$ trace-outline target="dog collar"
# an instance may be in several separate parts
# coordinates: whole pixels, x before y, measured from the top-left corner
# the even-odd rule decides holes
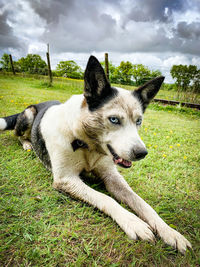
[[[71,144],[73,149],[73,151],[75,151],[80,148],[89,148],[87,144],[83,141],[79,139],[75,139]]]

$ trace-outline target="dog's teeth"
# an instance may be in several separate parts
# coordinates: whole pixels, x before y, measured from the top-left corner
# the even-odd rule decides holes
[[[123,162],[123,159],[121,158],[119,159],[118,160],[119,163]]]
[[[115,159],[113,159],[115,164],[119,163],[118,162],[118,160],[114,158]]]

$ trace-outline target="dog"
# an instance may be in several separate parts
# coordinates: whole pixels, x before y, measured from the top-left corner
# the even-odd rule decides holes
[[[138,133],[142,120],[143,115],[148,105],[158,92],[164,79],[163,75],[155,78],[133,91],[111,86],[100,63],[95,57],[91,56],[88,61],[84,76],[84,94],[73,96],[63,104],[58,101],[51,101],[29,106],[21,113],[6,117],[0,119],[0,130],[14,130],[25,150],[33,148],[36,154],[45,166],[52,171],[54,179],[53,187],[58,190],[64,192],[97,208],[112,218],[131,239],[137,239],[153,241],[156,233],[167,244],[171,245],[182,253],[185,253],[186,249],[191,247],[190,242],[178,232],[167,225],[149,205],[133,191],[118,171],[116,166],[130,168],[133,161],[141,160],[148,154],[147,150]],[[103,181],[107,190],[116,200],[109,196],[93,189],[84,183],[80,176],[83,170],[87,172],[92,172]],[[139,217],[122,207],[117,201],[123,202],[131,208]]]

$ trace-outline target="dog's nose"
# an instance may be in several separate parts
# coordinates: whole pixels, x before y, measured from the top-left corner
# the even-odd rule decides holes
[[[148,153],[148,151],[146,150],[142,150],[144,151],[140,151],[136,153],[135,154],[135,158],[138,160],[145,158]]]
[[[141,148],[143,149],[139,148],[135,148],[132,150],[132,154],[131,152],[133,160],[139,160],[144,158],[148,153],[149,152],[145,149],[147,148]]]

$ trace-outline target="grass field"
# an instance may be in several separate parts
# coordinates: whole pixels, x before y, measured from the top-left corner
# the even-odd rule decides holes
[[[161,89],[158,93],[156,97],[156,98],[160,99],[171,100],[176,100],[176,101],[192,103],[200,104],[200,94],[199,94],[192,92],[186,92],[174,90],[165,90]],[[120,86],[123,88],[132,90],[130,89],[134,88],[132,86],[122,85]]]
[[[56,191],[51,187],[52,181],[52,175],[42,165],[33,152],[25,152],[11,131],[0,134],[0,266],[154,266],[200,266],[200,211],[199,207],[200,195],[200,124],[198,111],[191,112],[187,109],[182,110],[175,107],[161,107],[157,105],[151,105],[145,114],[143,126],[140,133],[150,153],[144,160],[134,163],[130,170],[119,169],[133,189],[154,208],[165,221],[183,234],[190,240],[193,246],[193,251],[189,251],[183,256],[159,240],[154,244],[142,241],[132,242],[111,219],[99,211],[88,205]],[[71,80],[55,82],[53,87],[48,87],[44,81],[28,78],[17,78],[0,76],[0,117],[10,115],[21,111],[30,104],[48,100],[57,99],[63,102],[73,94],[82,92],[83,82]],[[105,192],[104,186],[99,183],[86,180],[93,188]]]
[[[156,97],[162,99],[170,100],[174,100],[182,102],[186,102],[200,104],[200,94],[195,93],[190,91],[186,92],[179,91],[179,92],[176,90],[163,90],[161,89],[158,93]],[[27,78],[34,78],[38,79],[44,84],[48,84],[48,77],[46,76],[33,74],[21,73],[17,73],[15,77],[18,77],[19,79],[22,77],[26,79]],[[54,77],[55,84],[59,85],[61,87],[65,86],[65,83],[69,83],[69,79],[68,79],[61,77]],[[126,85],[120,85],[123,88],[130,90],[131,90],[135,87],[127,85]],[[11,73],[2,73],[1,71],[0,75],[6,75],[7,77],[11,77],[14,75]],[[76,80],[74,81],[80,84],[84,81],[81,81]],[[116,85],[116,86],[120,86],[118,85]]]

